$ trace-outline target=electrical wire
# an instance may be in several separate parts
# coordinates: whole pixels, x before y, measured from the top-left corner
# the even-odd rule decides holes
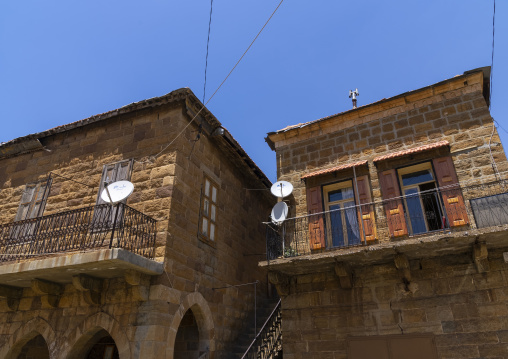
[[[492,101],[493,81],[494,63],[494,59],[495,39],[495,20],[496,4],[495,0],[493,2],[493,10],[492,31],[492,49],[491,62],[490,83],[490,92],[489,96],[490,96],[489,106],[489,110],[490,110]]]
[[[135,160],[135,162],[140,163],[152,163],[151,159],[155,159],[175,142],[186,130],[195,120],[217,93],[228,79],[233,72],[245,56],[257,39],[273,17],[279,8],[282,4],[284,0],[281,0],[277,6],[268,19],[254,38],[250,44],[230,71],[214,92],[206,102],[202,105],[200,109],[183,129],[163,148],[157,154],[150,156],[148,160],[144,161],[139,161]]]
[[[210,10],[209,21],[208,34],[206,50],[205,66],[204,79],[203,98],[203,104],[205,101],[206,88],[207,72],[208,57],[209,51],[209,45],[211,28],[212,14],[213,4],[213,0],[211,0]]]

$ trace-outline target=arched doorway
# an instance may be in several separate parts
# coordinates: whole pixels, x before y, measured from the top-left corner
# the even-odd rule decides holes
[[[201,354],[199,346],[200,337],[199,328],[195,316],[191,309],[189,309],[182,318],[175,339],[174,359],[197,359]]]
[[[117,346],[114,340],[109,333],[105,330],[100,330],[92,336],[88,342],[85,345],[82,351],[85,359],[119,359],[119,354]]]
[[[20,353],[18,354],[17,359],[49,359],[49,352],[47,344],[43,336],[39,334],[27,342],[21,349]]]

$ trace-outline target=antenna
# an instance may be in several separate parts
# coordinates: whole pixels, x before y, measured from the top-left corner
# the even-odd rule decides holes
[[[275,197],[282,198],[289,196],[292,192],[293,188],[292,184],[286,181],[278,181],[273,184],[271,188],[271,192]]]
[[[109,184],[108,183],[109,177],[105,182],[105,187],[101,194],[101,199],[110,204],[114,206],[118,203],[122,201],[131,195],[134,189],[134,185],[128,181],[119,181]]]
[[[359,96],[359,93],[357,87],[354,91],[350,90],[349,91],[349,98],[352,98],[353,108],[353,109],[357,108],[357,101],[356,96]]]

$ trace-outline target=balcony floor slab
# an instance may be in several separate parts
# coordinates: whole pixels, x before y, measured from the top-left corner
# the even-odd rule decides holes
[[[102,249],[89,252],[69,253],[40,259],[24,260],[14,263],[8,263],[0,265],[0,285],[7,285],[17,287],[29,287],[32,280],[37,278],[63,284],[72,283],[72,276],[79,274],[85,274],[99,278],[113,278],[123,276],[127,270],[135,270],[144,274],[151,275],[158,275],[163,273],[163,263],[157,262],[133,253],[123,249],[116,248],[114,249]]]

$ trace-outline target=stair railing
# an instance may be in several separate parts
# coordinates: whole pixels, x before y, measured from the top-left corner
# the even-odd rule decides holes
[[[281,330],[281,301],[280,298],[277,304],[266,321],[265,322],[254,339],[251,343],[241,359],[253,358],[264,359],[272,358],[272,355],[281,350],[282,331]]]

